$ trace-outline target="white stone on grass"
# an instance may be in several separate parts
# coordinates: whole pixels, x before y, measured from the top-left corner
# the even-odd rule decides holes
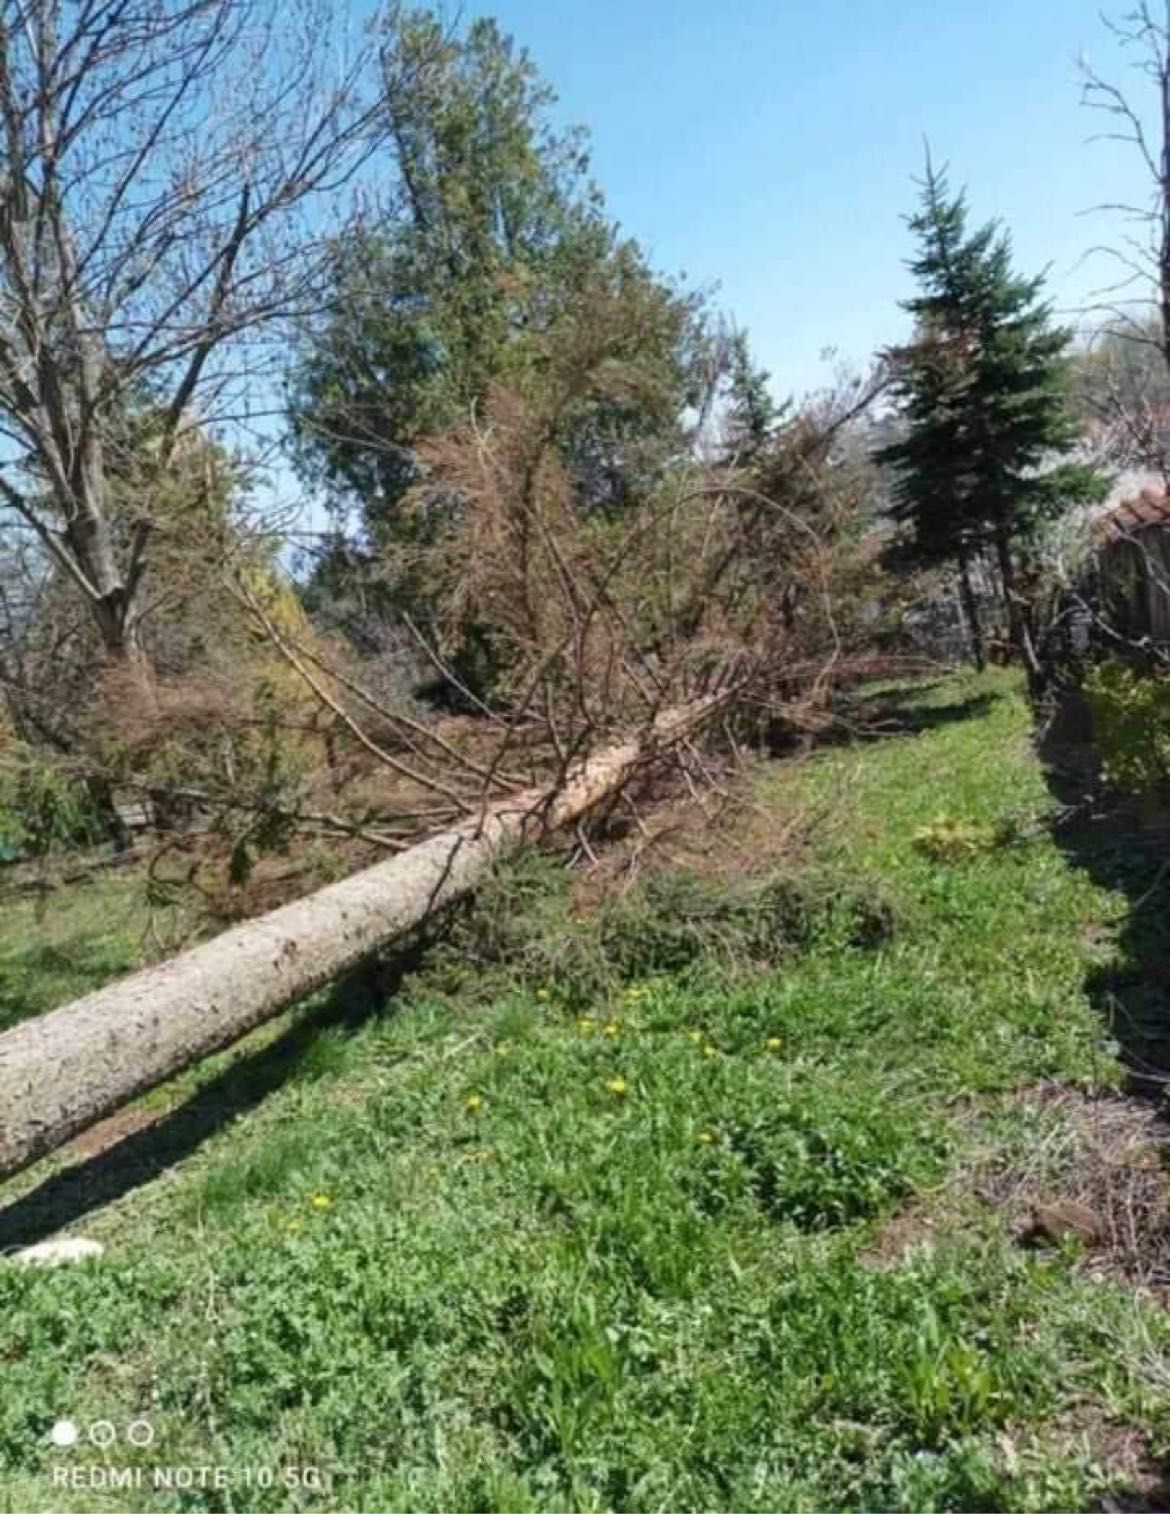
[[[83,1261],[99,1257],[103,1254],[104,1248],[100,1242],[82,1237],[65,1237],[39,1243],[20,1250],[12,1255],[11,1260],[19,1264],[29,1266],[55,1266]]]

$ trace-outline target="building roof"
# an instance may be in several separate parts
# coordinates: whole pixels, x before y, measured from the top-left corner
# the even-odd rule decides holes
[[[1170,528],[1170,493],[1163,489],[1145,488],[1137,495],[1123,500],[1102,514],[1095,523],[1096,531],[1104,542],[1118,541],[1135,536],[1151,528]]]

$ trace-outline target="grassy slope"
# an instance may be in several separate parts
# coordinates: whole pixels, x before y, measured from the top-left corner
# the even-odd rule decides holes
[[[933,730],[831,755],[768,779],[763,798],[780,818],[802,804],[833,807],[817,875],[842,899],[879,892],[897,922],[887,941],[853,945],[854,908],[824,910],[806,944],[769,972],[734,972],[711,957],[677,973],[645,973],[662,922],[646,917],[642,974],[601,988],[589,924],[571,924],[558,896],[529,905],[519,968],[482,977],[442,962],[413,979],[397,1013],[319,1036],[285,1085],[179,1169],[84,1222],[109,1248],[101,1264],[49,1273],[0,1269],[0,1465],[12,1509],[45,1505],[49,1464],[103,1460],[103,1453],[52,1453],[45,1432],[54,1417],[150,1417],[159,1437],[152,1451],[106,1453],[116,1466],[215,1462],[235,1469],[231,1492],[51,1494],[53,1508],[697,1508],[1069,1508],[1089,1504],[1110,1470],[1046,1437],[1046,1429],[1087,1403],[1166,1442],[1170,1325],[1152,1306],[1075,1273],[1071,1257],[1026,1257],[991,1219],[884,1270],[865,1264],[864,1247],[908,1194],[925,1194],[964,1158],[958,1108],[1041,1076],[1090,1084],[1111,1077],[1100,1026],[1083,992],[1090,946],[1123,910],[1042,839],[956,863],[931,862],[912,845],[913,832],[941,811],[990,825],[1043,813],[1049,801],[1028,744],[1026,714],[1009,681],[995,676],[934,694]],[[243,1468],[279,1464],[322,1467],[334,1489],[320,1498],[248,1485]]]

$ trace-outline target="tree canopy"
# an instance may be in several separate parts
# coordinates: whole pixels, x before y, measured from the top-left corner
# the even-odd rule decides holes
[[[605,384],[560,418],[560,446],[574,465],[584,505],[619,505],[646,471],[682,442],[681,413],[695,396],[699,301],[653,274],[638,247],[609,221],[589,173],[584,133],[555,130],[548,122],[554,97],[526,54],[489,19],[475,20],[462,37],[446,36],[429,12],[400,19],[383,55],[388,154],[378,173],[385,187],[380,206],[336,248],[333,299],[303,344],[291,387],[291,409],[300,465],[306,477],[325,486],[337,503],[357,504],[371,540],[410,530],[399,506],[416,478],[418,440],[481,412],[491,386],[520,387],[547,369],[557,335],[576,322],[582,302],[600,295],[623,302],[627,319],[609,328]]]
[[[1091,467],[1069,458],[1078,441],[1077,421],[1069,401],[1071,331],[1053,323],[1051,308],[1042,298],[1043,278],[1022,276],[1013,268],[1010,236],[994,220],[970,231],[965,196],[950,194],[945,175],[928,162],[919,207],[907,220],[918,247],[909,265],[919,289],[902,307],[915,319],[914,339],[889,354],[893,392],[903,426],[901,437],[879,450],[878,459],[893,470],[891,518],[905,529],[912,554],[923,564],[956,561],[965,576],[972,558],[988,550],[994,556],[1014,640],[1021,651],[1025,634],[1016,593],[1016,559],[1042,523],[1075,502],[1099,498],[1105,483]]]

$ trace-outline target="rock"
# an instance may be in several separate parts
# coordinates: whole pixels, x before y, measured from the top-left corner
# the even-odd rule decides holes
[[[1107,1238],[1105,1226],[1099,1217],[1084,1205],[1069,1200],[1051,1204],[1039,1204],[1033,1207],[1028,1223],[1019,1236],[1021,1244],[1040,1245],[1059,1245],[1068,1240],[1078,1240],[1088,1246],[1102,1245]]]
[[[28,1266],[58,1266],[93,1259],[102,1256],[105,1248],[98,1241],[81,1237],[64,1237],[36,1244],[15,1252],[10,1259],[18,1264]]]

